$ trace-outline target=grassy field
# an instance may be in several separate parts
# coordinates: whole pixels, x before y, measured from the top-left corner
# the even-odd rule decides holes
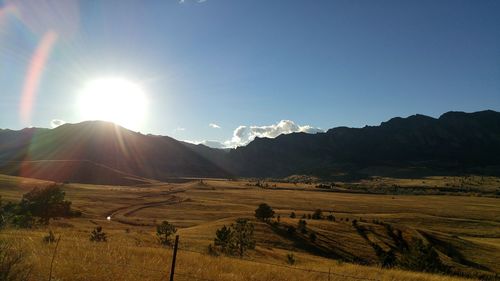
[[[443,261],[457,272],[473,275],[491,276],[500,271],[500,200],[496,198],[469,196],[421,195],[381,195],[325,192],[311,185],[282,183],[270,183],[270,188],[259,188],[245,181],[194,180],[184,183],[161,183],[130,187],[71,184],[64,185],[64,189],[74,208],[83,212],[82,218],[53,220],[49,227],[30,230],[7,229],[0,232],[0,236],[14,242],[20,250],[26,251],[34,265],[33,280],[46,280],[50,266],[50,258],[55,246],[42,244],[42,237],[47,234],[49,228],[62,237],[54,264],[54,274],[58,280],[161,280],[165,280],[170,266],[171,250],[160,247],[156,240],[154,226],[165,219],[179,227],[180,247],[176,280],[195,280],[200,277],[209,280],[354,280],[341,275],[379,280],[461,280],[456,277],[382,269],[377,266],[377,256],[371,245],[375,243],[386,250],[395,245],[382,222],[402,231],[404,237],[416,236],[434,245]],[[206,254],[208,244],[213,242],[215,230],[224,225],[230,225],[238,217],[250,217],[255,225],[257,247],[242,260],[226,257],[213,257]],[[0,175],[0,194],[4,201],[17,201],[27,191],[34,187],[51,184],[47,182]],[[316,242],[310,242],[305,235],[292,239],[283,234],[285,226],[295,225],[302,216],[310,214],[319,207],[325,215],[333,214],[336,221],[307,219],[308,229],[318,235]],[[280,222],[276,225],[255,221],[252,215],[257,206],[264,202],[272,206],[280,217]],[[108,234],[110,242],[101,244],[88,241],[89,233],[97,225],[101,225]],[[355,218],[366,231],[366,237],[359,235],[352,223]],[[293,268],[286,267],[286,256],[292,252],[297,261]],[[292,211],[297,214],[297,219],[288,217]],[[275,264],[279,266],[256,263],[251,261]]]

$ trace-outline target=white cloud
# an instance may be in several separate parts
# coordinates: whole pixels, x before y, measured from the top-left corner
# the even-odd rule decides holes
[[[65,121],[58,119],[53,119],[50,124],[52,128],[55,128],[60,126],[66,123]]]
[[[186,129],[182,127],[178,127],[173,130],[175,131],[185,131]]]
[[[288,134],[297,132],[301,132],[313,134],[325,131],[319,128],[308,125],[301,126],[290,120],[282,120],[276,124],[264,126],[238,126],[233,132],[232,138],[223,142],[215,141],[197,141],[199,142],[187,141],[196,144],[203,144],[210,147],[217,148],[232,148],[246,145],[252,141],[257,137],[266,138],[274,138],[282,134]],[[217,124],[209,124],[210,127],[217,128],[212,126]]]
[[[288,134],[297,132],[301,132],[313,134],[325,131],[319,128],[308,125],[301,126],[290,120],[281,120],[279,123],[271,125],[265,126],[240,126],[234,130],[232,139],[224,142],[227,147],[232,147],[243,146],[247,144],[253,140],[257,137],[274,138],[282,134]]]
[[[210,122],[209,127],[217,129],[218,129],[222,128],[218,125],[214,123],[211,123]]]

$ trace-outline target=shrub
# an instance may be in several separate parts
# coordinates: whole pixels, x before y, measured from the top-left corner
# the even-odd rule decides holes
[[[54,234],[51,229],[50,231],[49,229],[49,231],[48,235],[44,236],[43,238],[43,242],[48,243],[52,243],[56,242],[56,239]]]
[[[328,215],[327,218],[329,221],[333,221],[334,222],[335,221],[335,217],[332,215]]]
[[[288,235],[293,236],[295,234],[296,230],[296,228],[292,226],[288,226],[287,229],[287,231]]]
[[[287,256],[287,263],[291,265],[294,265],[296,262],[296,260],[293,254],[294,253],[288,253]]]
[[[14,248],[10,243],[0,240],[0,280],[5,281],[24,281],[28,280],[30,276],[31,266],[26,263],[26,257],[25,253]]]
[[[295,212],[291,212],[290,217],[291,218],[296,218],[296,216]]]
[[[35,223],[35,219],[34,218],[31,214],[30,212],[27,212],[23,214],[13,215],[11,219],[11,223],[16,227],[21,228],[31,228],[33,227]]]
[[[29,192],[23,195],[23,197],[19,205],[19,211],[18,215],[25,215],[30,214],[35,217],[37,217],[42,224],[48,224],[50,219],[60,217],[69,217],[71,214],[70,210],[71,202],[65,200],[65,194],[59,185],[52,185],[45,188],[35,188]]]
[[[267,204],[265,203],[263,203],[259,205],[259,206],[255,211],[255,217],[260,220],[265,221],[267,221],[274,216],[274,212],[272,208]]]
[[[156,235],[160,244],[164,246],[168,246],[172,244],[171,237],[171,236],[177,232],[177,230],[174,225],[170,224],[168,221],[164,221],[159,225],[157,227]]]
[[[312,217],[311,215],[312,219],[318,220],[323,218],[322,210],[320,209],[316,209],[312,215]]]
[[[95,242],[107,242],[107,236],[105,232],[103,230],[101,226],[97,226],[91,233],[90,237],[90,241]]]

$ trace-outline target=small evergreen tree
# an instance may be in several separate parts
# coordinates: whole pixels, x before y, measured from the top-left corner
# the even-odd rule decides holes
[[[296,228],[292,226],[288,226],[287,229],[287,231],[288,235],[293,236],[295,234],[296,230]]]
[[[287,263],[291,265],[294,265],[296,261],[295,257],[294,257],[293,253],[288,253],[287,256]]]
[[[254,227],[252,223],[250,223],[248,219],[238,218],[232,226],[234,233],[234,243],[236,251],[241,258],[244,254],[248,249],[255,249],[255,242],[253,237]]]
[[[107,242],[107,236],[105,232],[103,230],[101,226],[97,226],[91,233],[90,237],[90,241],[95,242]]]
[[[290,217],[291,218],[296,218],[296,216],[295,212],[291,212]]]
[[[259,205],[259,206],[255,211],[255,217],[260,220],[268,222],[270,218],[271,218],[274,216],[274,212],[272,208],[267,204],[265,203],[263,203]]]
[[[224,225],[222,228],[216,230],[216,236],[214,240],[214,245],[219,247],[223,253],[230,253],[234,249],[233,240],[234,237],[233,232],[231,228]]]
[[[176,233],[177,230],[174,225],[170,224],[168,221],[164,221],[159,225],[157,225],[157,230],[156,235],[160,244],[164,246],[172,245],[171,244],[171,236]]]

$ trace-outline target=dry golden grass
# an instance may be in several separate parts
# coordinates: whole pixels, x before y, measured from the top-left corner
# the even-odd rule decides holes
[[[58,228],[55,233],[62,236],[56,255],[53,270],[54,280],[72,280],[76,281],[101,280],[166,280],[170,269],[172,251],[155,245],[150,237],[144,237],[145,244],[137,243],[138,236],[148,236],[148,234],[110,232],[110,241],[106,243],[94,243],[89,241],[87,233],[78,231]],[[214,280],[220,281],[256,280],[356,280],[347,276],[385,281],[394,280],[449,281],[465,280],[460,278],[395,270],[387,270],[371,267],[342,263],[301,253],[295,253],[298,263],[294,266],[288,266],[283,262],[267,264],[265,259],[256,262],[225,257],[214,257],[203,254],[180,250],[178,254],[175,280]],[[29,253],[30,259],[34,266],[31,280],[46,280],[49,275],[50,263],[56,244],[46,244],[42,242],[42,238],[45,233],[40,230],[33,231],[9,230],[0,235],[14,242],[18,249]],[[285,260],[286,250],[260,250]],[[326,273],[331,270],[330,279]],[[325,273],[319,273],[314,271],[321,271]]]
[[[319,208],[327,215],[331,212],[336,216],[337,222],[307,220],[310,229],[318,233],[317,245],[337,252],[346,257],[352,255],[372,263],[377,262],[372,247],[357,234],[350,221],[362,218],[370,230],[369,239],[382,245],[390,243],[383,227],[369,223],[374,219],[389,222],[409,234],[418,229],[434,234],[449,242],[464,254],[469,261],[486,266],[492,271],[500,272],[498,244],[500,237],[500,200],[495,198],[456,196],[375,195],[323,192],[311,186],[274,183],[277,189],[261,189],[242,181],[204,180],[203,185],[196,181],[177,184],[155,184],[133,187],[105,186],[74,184],[64,186],[68,199],[73,202],[73,207],[84,212],[83,218],[52,221],[50,228],[63,237],[56,258],[54,273],[59,280],[165,280],[170,264],[171,251],[158,246],[154,234],[154,225],[166,219],[179,228],[182,249],[206,252],[207,245],[213,241],[215,230],[223,225],[229,225],[238,217],[252,217],[256,206],[263,202],[270,204],[281,217],[281,224],[295,225],[300,217]],[[345,263],[315,255],[276,232],[267,224],[255,222],[257,246],[246,258],[286,266],[286,255],[293,252],[297,260],[296,267],[370,278],[381,280],[461,280],[453,277],[384,269]],[[180,250],[178,273],[214,280],[328,280],[328,275],[266,265],[225,257],[216,257]],[[10,230],[0,231],[0,236],[16,243],[19,248],[27,251],[34,265],[33,280],[46,280],[54,247],[41,242],[48,229],[24,230]],[[34,186],[47,186],[50,182],[0,176],[0,195],[6,200],[18,200],[22,194]],[[97,224],[102,225],[110,238],[108,243],[91,243],[88,238],[90,232]],[[344,277],[332,275],[330,280],[351,280]],[[191,277],[180,275],[175,280],[195,280]],[[288,217],[292,210],[298,215],[295,220]],[[104,219],[109,215],[113,216],[111,222]]]

